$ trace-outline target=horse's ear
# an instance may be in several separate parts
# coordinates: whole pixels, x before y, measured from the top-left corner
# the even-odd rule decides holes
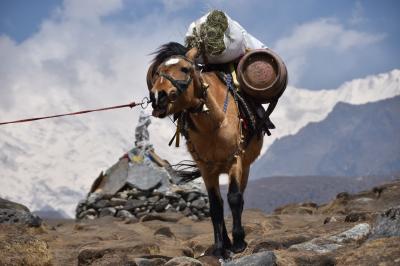
[[[199,51],[198,52],[198,48],[194,47],[192,48],[187,52],[185,56],[187,56],[185,57],[192,61],[195,61],[195,59],[198,55]]]

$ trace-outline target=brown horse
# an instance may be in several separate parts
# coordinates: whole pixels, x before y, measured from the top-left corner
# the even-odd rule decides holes
[[[220,79],[215,72],[209,72],[201,73],[194,62],[198,54],[196,47],[188,51],[185,47],[176,43],[168,43],[159,49],[153,63],[148,81],[153,110],[153,116],[163,118],[169,115],[184,112],[188,113],[186,119],[190,121],[186,132],[187,146],[201,173],[208,193],[210,205],[210,213],[214,230],[214,256],[226,258],[228,254],[227,249],[236,253],[241,252],[246,248],[245,233],[241,221],[243,206],[243,194],[247,184],[250,165],[259,155],[263,141],[262,137],[253,137],[244,145],[244,134],[238,108],[232,95],[227,93],[227,87]],[[230,240],[224,221],[223,206],[219,185],[219,175],[223,173],[227,173],[229,177],[228,201],[232,212],[233,222],[233,244]]]

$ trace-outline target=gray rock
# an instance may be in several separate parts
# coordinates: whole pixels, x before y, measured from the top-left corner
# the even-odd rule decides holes
[[[196,208],[198,209],[202,209],[206,207],[207,205],[204,199],[200,197],[200,198],[197,199],[191,202],[191,206]]]
[[[136,218],[139,218],[145,217],[149,214],[145,211],[143,212],[144,211],[140,211],[134,214],[138,217]]]
[[[107,207],[107,208],[100,209],[99,217],[110,216],[114,216],[116,213],[117,212],[115,208],[111,207]]]
[[[181,197],[182,196],[177,193],[171,192],[172,191],[168,191],[165,193],[165,197],[168,199],[173,200],[179,200]]]
[[[80,213],[79,213],[77,218],[80,219],[81,219],[88,215],[97,216],[97,211],[95,209],[91,208],[92,209],[89,209]]]
[[[185,200],[190,202],[196,199],[200,196],[200,193],[198,192],[191,192],[189,193],[184,196]]]
[[[160,198],[158,195],[150,197],[146,200],[148,200],[148,202],[153,203],[157,202]]]
[[[126,210],[118,210],[117,214],[116,212],[116,217],[121,218],[131,218],[136,217],[133,214]]]
[[[166,260],[161,258],[154,258],[150,259],[142,258],[136,258],[134,259],[135,265],[140,266],[161,266],[165,264]]]
[[[328,239],[338,243],[340,243],[357,240],[362,239],[362,238],[367,236],[370,232],[370,225],[367,223],[360,223],[362,224],[358,224],[350,229],[339,234],[329,237]]]
[[[155,208],[154,206],[155,211],[160,212],[164,211],[167,206],[169,203],[169,201],[167,199],[163,198],[161,199],[156,203]]]
[[[175,257],[167,262],[165,265],[166,266],[201,266],[203,265],[200,261],[193,258],[187,257]]]
[[[116,193],[126,184],[128,172],[128,160],[127,158],[123,158],[106,171],[105,175],[101,183],[102,184],[101,188],[101,192],[102,194],[113,195]]]
[[[18,223],[21,224],[25,224],[32,227],[40,227],[42,223],[42,219],[38,216],[26,211],[19,208],[17,209],[0,209],[0,224],[14,224]]]
[[[400,206],[396,206],[396,207],[391,208],[382,213],[377,219],[373,227],[373,229],[369,238],[374,239],[383,237],[387,237],[400,236]]]
[[[190,208],[185,208],[184,210],[183,208],[183,211],[180,212],[185,216],[190,216],[191,215],[191,211]]]
[[[127,199],[129,195],[128,192],[129,191],[124,190],[124,191],[117,193],[117,196],[121,199]]]
[[[342,246],[342,243],[346,243],[351,241],[355,241],[361,239],[365,237],[369,234],[370,230],[370,225],[366,223],[358,224],[350,229],[338,234],[329,237],[325,237],[315,238],[309,241],[303,243],[297,244],[290,246],[290,249],[298,250],[302,250],[313,251],[322,254],[334,251]]]
[[[224,263],[221,264],[224,266],[273,266],[277,265],[276,261],[276,257],[273,251],[266,251],[266,252],[262,252],[243,257],[239,259],[231,261]]]
[[[186,208],[187,206],[186,202],[182,199],[180,199],[178,203],[178,210],[180,211]]]
[[[115,198],[111,198],[109,202],[110,202],[110,206],[114,206],[113,207],[117,206],[121,206],[126,204],[127,200],[122,198],[117,198],[113,197]]]
[[[144,200],[130,199],[126,202],[126,203],[124,207],[125,210],[135,210],[137,208],[142,208],[140,207],[144,206],[145,202]]]
[[[180,213],[171,213],[165,212],[163,213],[149,213],[142,217],[141,220],[143,222],[149,221],[156,220],[167,222],[176,222],[180,220],[184,216]]]
[[[128,171],[128,175],[127,182],[138,189],[146,191],[151,190],[156,188],[160,189],[160,187],[164,186],[167,188],[169,184],[169,173],[164,169],[144,162],[140,164],[136,163],[129,167]]]
[[[87,200],[87,204],[89,205],[92,205],[101,198],[101,195],[97,193],[92,193],[88,196]]]
[[[21,204],[4,199],[0,198],[0,209],[6,209],[19,210],[27,212],[30,212],[30,210],[25,206]]]
[[[136,197],[140,200],[146,201],[145,200],[148,198],[146,196],[140,196]]]
[[[109,200],[101,199],[91,205],[96,209],[98,209],[105,208],[110,206],[110,202]]]
[[[127,224],[129,224],[136,223],[140,220],[134,216],[130,218],[124,218],[124,223]]]
[[[170,227],[162,227],[158,229],[154,232],[154,235],[162,235],[170,238],[174,238],[175,236],[171,230]]]
[[[314,239],[314,240],[294,245],[290,246],[290,250],[298,250],[313,251],[322,254],[331,252],[341,247],[342,245],[334,243],[328,243],[330,242],[324,243],[317,243],[316,239]]]

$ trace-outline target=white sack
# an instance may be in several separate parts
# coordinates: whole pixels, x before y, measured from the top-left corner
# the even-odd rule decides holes
[[[244,55],[247,49],[258,49],[267,48],[267,46],[250,34],[237,22],[225,14],[227,18],[228,22],[228,27],[224,34],[224,41],[226,49],[219,55],[215,56],[210,55],[206,55],[209,63],[216,64],[227,63],[233,61],[238,58]],[[200,32],[200,25],[206,21],[207,17],[210,13],[207,14],[195,21],[191,23],[186,34],[186,38],[192,36],[193,36],[193,29],[196,27],[197,32]],[[200,63],[203,63],[201,56],[199,59]]]

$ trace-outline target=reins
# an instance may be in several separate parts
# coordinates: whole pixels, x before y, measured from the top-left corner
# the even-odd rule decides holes
[[[128,107],[131,108],[138,106],[140,106],[144,109],[146,108],[151,101],[146,97],[144,97],[141,102],[137,103],[136,102],[132,102],[128,104],[114,106],[102,108],[85,110],[81,111],[74,112],[62,114],[47,116],[31,118],[16,120],[14,121],[0,122],[0,127],[1,125],[12,124],[30,122],[34,121],[60,117],[67,116],[71,116],[89,113],[92,112],[106,111],[108,110],[124,108]]]

